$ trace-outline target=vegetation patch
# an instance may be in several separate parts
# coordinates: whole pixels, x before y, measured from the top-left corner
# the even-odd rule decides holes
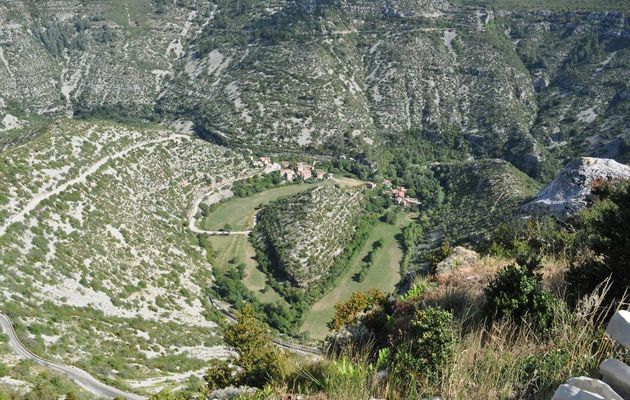
[[[335,186],[327,185],[318,187],[285,199],[279,200],[261,210],[255,232],[255,240],[265,248],[273,262],[274,274],[297,288],[305,288],[326,279],[330,274],[329,270],[333,266],[336,257],[343,253],[345,245],[351,240],[357,219],[361,212],[365,200],[360,190],[352,189],[342,189]]]

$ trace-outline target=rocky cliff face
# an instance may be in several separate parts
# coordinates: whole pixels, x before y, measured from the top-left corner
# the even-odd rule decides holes
[[[630,125],[628,115],[630,24],[621,12],[582,13],[499,10],[493,11],[440,0],[398,1],[226,1],[91,1],[62,0],[38,2],[0,0],[0,119],[13,126],[33,114],[73,114],[79,116],[193,120],[200,131],[217,140],[276,149],[305,149],[325,153],[363,153],[380,145],[397,143],[407,133],[439,146],[456,146],[464,156],[505,158],[532,176],[551,178],[555,171],[554,159],[562,161],[580,155],[596,155],[627,161]]]
[[[591,198],[592,189],[603,182],[609,181],[630,179],[630,167],[610,159],[603,159],[584,157],[571,161],[554,180],[538,193],[536,198],[522,207],[522,211],[528,214],[552,215],[562,219],[569,217],[585,207]]]

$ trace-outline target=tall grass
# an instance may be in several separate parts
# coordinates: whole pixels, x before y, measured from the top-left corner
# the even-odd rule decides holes
[[[597,370],[600,362],[614,355],[616,345],[604,333],[602,328],[605,316],[611,311],[602,303],[609,285],[604,284],[580,302],[575,310],[571,311],[560,301],[554,310],[555,329],[547,336],[542,336],[533,328],[526,324],[517,330],[516,324],[510,321],[500,321],[489,325],[476,321],[472,327],[461,323],[459,338],[455,346],[453,358],[440,372],[440,379],[432,381],[428,379],[422,383],[409,382],[411,377],[389,375],[384,377],[377,373],[374,362],[368,355],[370,349],[356,350],[348,354],[312,362],[304,361],[282,379],[274,383],[278,393],[317,394],[317,399],[345,399],[354,400],[376,398],[399,399],[418,399],[439,396],[445,399],[549,399],[556,387],[572,376],[598,376]]]
[[[456,347],[452,361],[446,368],[438,385],[422,388],[422,392],[450,399],[522,398],[535,399],[549,398],[557,386],[572,376],[597,376],[598,365],[612,354],[615,344],[602,332],[603,319],[609,310],[602,304],[609,285],[604,284],[580,302],[575,310],[571,311],[560,301],[554,310],[555,328],[549,336],[543,337],[528,324],[518,330],[512,321],[496,322],[488,327],[481,324],[461,335]]]

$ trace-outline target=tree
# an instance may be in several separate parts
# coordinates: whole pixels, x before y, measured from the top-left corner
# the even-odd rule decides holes
[[[390,209],[391,210],[387,210],[383,216],[383,222],[385,222],[392,225],[396,225],[400,217],[400,213],[396,210]]]
[[[271,379],[280,375],[283,361],[283,354],[274,346],[268,333],[268,327],[256,319],[253,309],[247,304],[241,311],[237,313],[237,323],[229,326],[225,329],[224,336],[225,342],[237,352],[239,356],[235,362],[239,367],[243,369],[242,383],[252,386],[261,387]]]
[[[607,303],[621,299],[630,286],[630,181],[613,185],[605,185],[598,189],[597,193],[600,198],[590,210],[586,210],[580,214],[579,219],[585,234],[589,239],[590,256],[573,263],[567,273],[566,279],[570,289],[569,293],[571,300],[575,301],[581,296],[591,293],[600,283],[609,278],[611,286],[607,294]]]

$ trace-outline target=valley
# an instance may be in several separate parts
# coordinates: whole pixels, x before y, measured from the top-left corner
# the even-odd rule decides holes
[[[309,311],[299,331],[307,332],[310,338],[322,340],[329,334],[326,324],[333,318],[335,305],[347,301],[352,293],[365,291],[374,288],[381,290],[386,293],[395,292],[396,286],[401,281],[401,275],[400,271],[403,254],[400,243],[401,228],[411,223],[411,218],[406,215],[394,225],[383,222],[377,222],[370,233],[364,245],[352,260],[350,266],[342,276],[337,286],[315,303]],[[358,277],[365,259],[369,252],[374,250],[375,243],[382,239],[383,245],[370,265],[364,279],[360,282]]]
[[[608,318],[601,310],[627,309],[627,214],[630,147],[630,8],[626,1],[503,0],[0,0],[0,326],[0,399],[145,398],[155,400],[303,398],[309,400],[496,398],[548,399],[571,376],[587,375],[611,383],[597,367],[607,358],[630,364],[626,353],[601,338]]]

